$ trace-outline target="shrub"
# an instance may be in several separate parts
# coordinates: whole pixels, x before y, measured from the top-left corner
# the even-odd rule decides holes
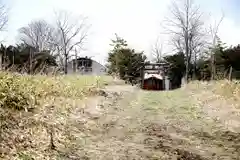
[[[33,102],[35,102],[32,90],[27,89],[24,85],[22,85],[18,75],[11,75],[7,73],[1,73],[0,76],[0,106],[4,108],[8,108],[20,110],[32,108]]]
[[[35,76],[15,74],[6,72],[0,72],[0,107],[4,108],[8,108],[20,110],[28,110],[33,108],[36,106],[39,99],[43,99],[47,97],[62,97],[77,98],[81,98],[85,96],[92,95],[96,92],[97,88],[101,87],[112,80],[111,78],[106,76],[101,77],[89,76],[55,76],[57,77],[51,76],[35,75]]]

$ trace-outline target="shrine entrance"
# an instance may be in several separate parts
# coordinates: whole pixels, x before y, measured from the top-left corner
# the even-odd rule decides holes
[[[141,88],[147,90],[168,90],[170,89],[169,85],[170,86],[168,78],[166,75],[166,73],[168,65],[165,63],[155,63],[153,64],[143,64],[143,66],[141,72]]]

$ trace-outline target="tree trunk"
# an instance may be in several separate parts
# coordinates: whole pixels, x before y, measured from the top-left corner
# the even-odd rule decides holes
[[[78,64],[78,60],[77,62],[78,57],[77,53],[77,49],[75,49],[75,72],[77,72]]]
[[[216,73],[215,62],[215,57],[214,53],[212,53],[211,58],[211,80],[215,80],[216,76],[215,78]]]
[[[33,61],[33,56],[32,49],[30,47],[30,51],[29,62],[29,72],[31,76],[33,72],[32,73],[33,67],[33,63],[32,65]]]
[[[194,56],[194,80],[197,80],[197,53],[195,53]]]
[[[4,55],[0,54],[0,70],[3,70],[3,62],[2,64],[3,60],[3,56]]]
[[[229,79],[231,82],[232,78],[232,67],[231,65],[229,72]]]
[[[185,39],[186,55],[186,72],[185,83],[188,83],[189,69],[189,56],[190,58],[189,51],[189,8],[190,4],[189,6],[189,1],[187,0],[186,16],[186,28],[185,33],[184,37],[185,35]]]
[[[68,72],[68,58],[66,54],[64,57],[64,74],[67,74]]]
[[[185,52],[186,58],[185,63],[186,63],[185,78],[185,83],[188,83],[189,73],[189,47],[188,43],[189,43],[188,39],[188,35],[184,35],[186,36],[185,39],[186,43],[185,41],[186,45],[185,43],[186,47],[186,54]]]
[[[3,69],[5,72],[6,68],[6,53],[7,51],[6,47],[4,51],[3,62]]]
[[[186,69],[185,73],[186,71],[185,76],[185,83],[188,83],[189,71],[189,65],[187,60],[186,65]]]

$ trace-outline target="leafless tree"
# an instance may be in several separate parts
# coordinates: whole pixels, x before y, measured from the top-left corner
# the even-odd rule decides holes
[[[58,48],[59,52],[61,58],[63,58],[64,68],[64,72],[66,75],[68,71],[67,69],[68,65],[68,61],[71,55],[70,55],[72,51],[76,48],[82,49],[85,42],[86,42],[87,36],[88,31],[90,26],[86,23],[87,18],[83,16],[76,18],[69,13],[65,11],[61,11],[56,13],[56,30],[54,39],[54,45]]]
[[[152,52],[153,60],[156,62],[161,62],[163,58],[164,54],[163,53],[163,46],[162,41],[161,43],[158,37],[155,43],[152,47]]]
[[[198,52],[199,52],[200,47],[204,44],[202,36],[204,35],[203,30],[203,26],[204,24],[202,20],[202,12],[200,12],[200,7],[196,5],[195,5],[193,0],[173,0],[171,8],[170,6],[170,11],[171,15],[164,20],[164,24],[168,27],[165,27],[167,34],[173,35],[172,36],[172,41],[171,39],[173,46],[179,51],[177,52],[182,52],[185,54],[186,60],[185,62],[186,66],[185,81],[188,82],[189,72],[189,65],[194,56],[193,55]]]
[[[214,80],[215,79],[216,71],[215,62],[215,58],[214,51],[213,51],[216,47],[217,43],[218,35],[217,36],[219,28],[224,18],[224,13],[222,13],[222,15],[219,21],[214,23],[213,25],[210,25],[210,34],[211,40],[210,45],[211,51],[210,51],[211,67],[211,80]]]
[[[0,32],[6,31],[4,30],[6,29],[9,18],[8,15],[9,15],[9,11],[7,7],[6,8],[6,4],[5,6],[1,0],[0,1]],[[1,61],[0,60],[0,68],[1,70],[3,66],[2,65],[6,63],[1,60],[6,58],[5,54],[5,52],[3,56],[1,53],[0,57]]]
[[[49,51],[51,51],[48,53],[52,54],[55,50],[55,46],[52,44],[54,29],[49,23],[44,20],[35,20],[28,24],[28,26],[20,28],[19,31],[19,37],[21,41],[25,44],[30,45],[28,46],[34,47],[34,52],[31,48],[30,51],[30,55],[29,59],[30,67],[29,65],[30,74],[34,73],[32,71],[32,67],[33,57],[36,52]]]
[[[51,25],[44,20],[39,20],[35,21],[32,21],[32,22],[28,24],[28,26],[20,28],[19,31],[20,40],[24,43],[31,46],[36,48],[39,51],[47,50],[51,50],[51,52],[54,48],[54,47],[51,42],[53,37],[54,29]]]
[[[7,6],[3,4],[1,0],[0,3],[0,31],[4,31],[6,28],[9,18],[8,17],[8,12],[9,14],[8,10],[9,11],[7,7],[5,7]]]

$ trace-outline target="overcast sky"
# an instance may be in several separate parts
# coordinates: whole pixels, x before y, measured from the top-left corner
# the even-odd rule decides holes
[[[91,33],[88,40],[87,49],[83,54],[85,55],[92,56],[98,61],[102,63],[106,57],[110,48],[109,44],[115,33],[127,40],[130,46],[139,51],[145,51],[145,53],[149,55],[152,45],[158,36],[162,31],[160,24],[165,16],[168,14],[168,8],[171,0],[4,0],[7,6],[11,8],[10,13],[10,19],[8,28],[8,32],[3,35],[7,44],[15,44],[17,39],[18,28],[27,25],[31,20],[43,18],[51,22],[54,15],[52,11],[62,9],[75,13],[77,15],[83,14],[89,18],[89,22],[92,26],[90,32]],[[238,6],[240,6],[240,0],[194,0],[201,6],[201,10],[205,13],[206,20],[210,18],[209,14],[214,19],[219,20],[221,16],[221,11],[223,10],[225,14],[225,18],[220,28],[219,35],[223,42],[227,43],[229,45],[234,45],[240,43],[240,31],[239,15]],[[159,38],[164,42],[166,37]]]

